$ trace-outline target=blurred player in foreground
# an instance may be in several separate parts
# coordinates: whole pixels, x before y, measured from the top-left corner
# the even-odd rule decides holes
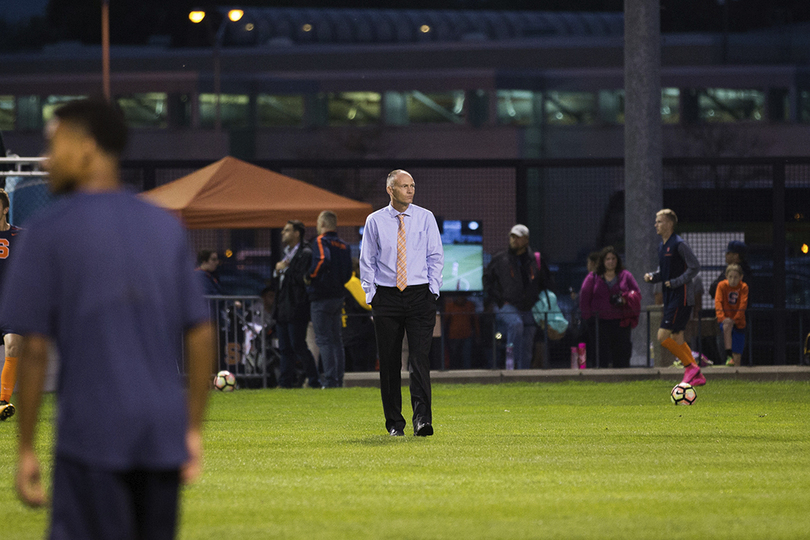
[[[0,319],[0,334],[3,340],[5,351],[5,360],[0,378],[0,421],[4,421],[15,414],[15,406],[10,402],[16,380],[16,372],[21,336],[14,331],[10,322]],[[8,221],[10,202],[9,197],[5,190],[0,189],[0,205],[2,209],[0,216],[0,285],[2,285],[6,269],[10,263],[12,251],[16,251],[16,244],[19,239],[20,228],[11,225]]]
[[[647,283],[663,282],[663,292],[664,310],[661,326],[658,331],[658,341],[683,363],[685,370],[683,382],[696,386],[704,385],[706,381],[692,355],[691,349],[684,339],[683,333],[690,318],[694,301],[693,280],[700,270],[699,262],[686,242],[678,235],[673,233],[677,220],[677,215],[671,209],[664,209],[657,212],[654,226],[657,234],[663,238],[658,250],[659,266],[656,272],[645,274],[644,278]]]
[[[19,365],[19,450],[16,489],[23,503],[37,507],[47,503],[34,446],[36,421],[47,368],[49,344],[53,339],[60,355],[58,409],[52,495],[51,538],[110,539],[171,539],[175,534],[180,482],[192,481],[201,473],[202,455],[201,427],[214,351],[214,337],[184,233],[176,218],[124,191],[119,176],[119,157],[126,143],[126,129],[121,112],[102,100],[81,100],[60,107],[46,129],[51,191],[69,194],[30,221],[5,282],[0,319],[13,321],[24,340]],[[183,391],[183,337],[188,389]]]

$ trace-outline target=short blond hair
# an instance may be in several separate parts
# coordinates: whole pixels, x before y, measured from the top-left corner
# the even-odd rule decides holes
[[[656,217],[663,216],[670,220],[674,224],[678,224],[678,219],[676,213],[672,210],[667,208],[661,210],[656,213]]]
[[[318,219],[323,227],[329,230],[335,230],[337,226],[337,218],[336,214],[332,211],[328,210],[324,210],[319,214]]]
[[[728,277],[729,272],[734,271],[736,271],[740,276],[744,276],[744,273],[742,269],[741,265],[734,263],[728,265],[725,271],[725,276]]]

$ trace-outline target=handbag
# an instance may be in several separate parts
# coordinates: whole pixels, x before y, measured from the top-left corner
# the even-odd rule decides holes
[[[562,339],[569,325],[567,320],[562,313],[557,303],[557,296],[545,289],[545,298],[541,297],[532,308],[533,317],[537,325],[545,330],[547,335],[550,340],[555,341]],[[546,329],[546,319],[549,323]]]

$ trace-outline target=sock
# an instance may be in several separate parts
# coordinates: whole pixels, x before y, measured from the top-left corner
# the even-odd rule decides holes
[[[691,350],[684,342],[685,349],[671,338],[668,338],[660,343],[664,347],[679,359],[680,359],[684,367],[686,367],[695,362],[691,354]]]
[[[697,362],[696,362],[692,353],[692,351],[688,343],[684,342],[685,343],[681,344],[681,349],[683,350],[684,354],[691,362],[697,366]],[[685,367],[688,364],[684,363]]]
[[[16,381],[17,357],[9,357],[5,357],[5,362],[0,379],[0,401],[10,401]]]
[[[732,350],[730,349],[726,349],[726,355],[727,357],[731,357],[732,355]]]

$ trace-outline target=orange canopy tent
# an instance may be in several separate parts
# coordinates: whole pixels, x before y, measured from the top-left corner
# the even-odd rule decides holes
[[[339,225],[363,225],[372,208],[370,204],[358,202],[306,183],[245,162],[232,157],[226,157],[195,172],[141,194],[145,199],[179,215],[189,229],[209,229],[282,228],[290,218],[301,220],[308,226],[314,226],[320,211],[331,210],[337,214]]]

